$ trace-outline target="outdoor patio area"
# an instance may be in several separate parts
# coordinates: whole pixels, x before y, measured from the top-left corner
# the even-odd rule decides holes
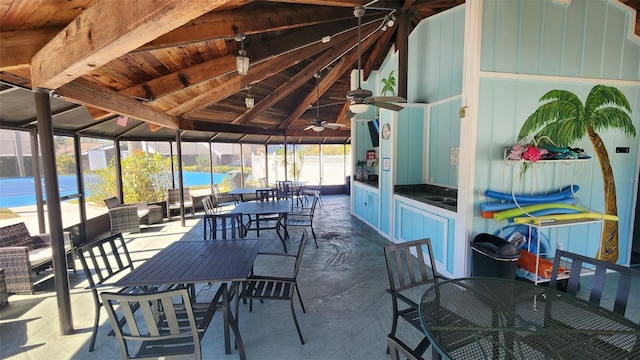
[[[292,319],[289,305],[286,301],[254,302],[253,312],[249,313],[248,305],[240,305],[239,327],[244,343],[247,359],[388,359],[386,352],[386,338],[391,326],[391,298],[385,291],[388,286],[383,249],[389,242],[368,226],[349,214],[349,197],[343,195],[323,196],[323,206],[317,209],[314,222],[319,248],[315,248],[312,237],[306,247],[298,280],[306,310],[304,314],[296,300],[295,305],[305,343],[301,345]],[[72,312],[75,331],[72,335],[60,336],[53,280],[38,286],[36,295],[11,295],[7,306],[0,308],[0,359],[119,359],[119,349],[115,338],[106,336],[111,328],[103,308],[95,349],[92,353],[87,352],[93,323],[93,300],[89,291],[83,288],[88,284],[82,272],[69,272]],[[187,227],[182,228],[177,220],[142,228],[142,233],[125,235],[133,261],[146,259],[174,241],[203,240],[203,222],[196,214],[196,218],[187,217]],[[203,340],[202,354],[204,359],[239,359],[238,350],[225,356],[221,314],[217,312]],[[261,238],[265,239],[262,250],[282,252],[282,245],[273,231],[261,231]],[[277,268],[292,269],[292,264],[268,263],[269,258],[256,260],[255,271]],[[294,228],[286,245],[295,252],[303,228]],[[418,341],[420,333],[408,327],[400,327],[399,333],[408,343],[411,338]],[[199,301],[213,295],[206,283],[198,292]]]

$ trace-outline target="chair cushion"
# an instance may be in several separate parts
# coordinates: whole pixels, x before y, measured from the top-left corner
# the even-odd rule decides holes
[[[32,267],[36,267],[51,261],[52,259],[52,247],[44,247],[35,249],[29,251],[29,261]],[[70,246],[65,245],[65,253],[71,250]]]
[[[26,246],[31,250],[35,249],[35,244],[32,239],[26,226],[24,223],[20,223],[11,225],[0,228],[0,240],[1,246],[5,247]]]

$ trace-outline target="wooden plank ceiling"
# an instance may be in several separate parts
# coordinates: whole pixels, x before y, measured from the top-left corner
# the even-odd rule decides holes
[[[410,21],[408,32],[422,19],[461,4],[463,0],[404,0],[398,1],[314,0],[253,1],[249,0],[4,0],[0,6],[0,82],[28,89],[43,88],[67,100],[87,107],[98,127],[120,114],[148,123],[148,132],[169,133],[178,128],[188,133],[204,132],[209,139],[219,138],[223,134],[237,134],[236,140],[243,138],[256,142],[276,141],[286,135],[290,141],[348,143],[350,136],[347,102],[330,99],[344,96],[350,89],[350,72],[357,67],[357,20],[353,13],[354,6],[365,5],[367,9],[362,19],[362,59],[365,80],[380,64],[398,36],[397,25],[384,32],[380,29],[386,14],[407,15]],[[315,72],[320,72],[320,114],[322,119],[347,125],[340,130],[325,129],[321,134],[304,130],[316,116],[316,109],[310,108],[317,100]],[[234,39],[237,34],[245,34],[244,47],[250,60],[248,75],[238,75],[234,61],[241,44]],[[254,109],[247,109],[244,102],[248,85],[256,103]],[[622,1],[638,10],[640,0]],[[84,132],[92,127],[83,124]]]

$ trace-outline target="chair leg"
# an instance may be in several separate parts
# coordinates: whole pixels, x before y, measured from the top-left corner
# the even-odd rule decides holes
[[[300,292],[298,288],[297,283],[295,285],[295,290],[296,292],[301,305],[301,307],[303,311],[303,313],[306,313],[303,302],[301,297]]]
[[[94,350],[97,333],[99,324],[100,312],[100,303],[96,301],[95,304],[95,316],[93,330],[92,334],[89,348],[89,352],[91,352]]]
[[[313,239],[314,237],[314,242],[316,246],[317,249],[318,247],[318,245],[315,232],[314,231],[313,226],[310,226],[312,231]]]
[[[303,337],[301,333],[301,330],[298,323],[294,308],[293,297],[291,297],[290,300],[290,305],[293,319],[302,345],[304,345],[304,341]]]

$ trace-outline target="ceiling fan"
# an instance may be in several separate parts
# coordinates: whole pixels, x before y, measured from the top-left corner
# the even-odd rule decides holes
[[[317,101],[315,108],[316,108],[316,119],[313,120],[311,125],[307,126],[304,130],[309,130],[311,129],[317,132],[320,132],[327,128],[335,130],[345,126],[344,124],[331,123],[327,123],[326,120],[320,118],[319,112],[321,107],[319,102],[320,98],[319,83],[320,73],[316,72],[318,73],[313,74],[316,79]]]
[[[360,49],[361,41],[361,25],[362,17],[365,12],[365,7],[361,6],[356,6],[353,13],[358,18],[358,41],[357,45],[358,57],[358,71],[357,75],[358,79],[358,89],[347,91],[346,98],[351,101],[350,112],[355,113],[363,113],[367,111],[369,106],[370,105],[395,111],[400,111],[404,107],[390,103],[390,101],[397,102],[406,102],[406,99],[396,96],[372,96],[373,94],[370,90],[362,89],[361,86],[361,53]]]

